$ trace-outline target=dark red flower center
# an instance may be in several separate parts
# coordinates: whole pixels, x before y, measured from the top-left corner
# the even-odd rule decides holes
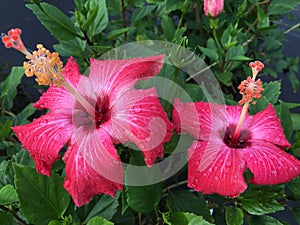
[[[223,140],[225,144],[232,148],[244,148],[248,146],[250,147],[251,146],[251,142],[249,141],[251,138],[251,132],[248,130],[241,130],[240,134],[239,134],[238,138],[234,139],[233,138],[234,133],[235,131],[236,125],[232,125],[228,126],[225,132],[225,136],[224,136]]]
[[[110,110],[109,97],[106,95],[102,95],[98,97],[95,106],[95,117],[94,119],[97,130],[100,126],[100,125],[109,120],[111,116]]]
[[[96,126],[97,130],[101,125],[102,124],[110,119],[111,115],[109,98],[107,95],[103,94],[99,95],[95,104],[95,100],[93,100],[87,99],[90,104],[91,102],[91,105],[94,105],[94,115],[89,115],[91,114],[87,113],[83,106],[79,103],[76,103],[74,110],[73,119],[73,124],[77,127],[83,126],[87,128],[94,127]]]

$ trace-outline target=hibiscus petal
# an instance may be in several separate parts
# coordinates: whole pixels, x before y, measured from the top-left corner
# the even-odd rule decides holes
[[[242,151],[243,156],[247,163],[247,165],[250,170],[254,175],[254,176],[251,180],[252,183],[266,185],[277,184],[286,182],[292,179],[300,174],[300,161],[291,155],[283,151],[273,144],[265,141],[260,141],[256,140],[252,142],[252,146],[244,149]]]
[[[70,138],[72,130],[71,119],[70,117],[59,115],[53,113],[49,113],[46,115],[44,115],[29,124],[12,127],[12,129],[26,150],[28,150],[36,165],[36,168],[38,172],[44,175],[50,176],[52,165],[59,157],[58,153],[64,146]]]
[[[78,84],[82,77],[84,77],[84,76],[80,74],[80,69],[78,65],[74,59],[73,57],[70,57],[67,62],[65,66],[64,67],[63,74],[67,81],[69,83],[74,87],[76,88],[78,85]]]
[[[270,103],[267,108],[254,115],[250,124],[249,123],[249,128],[251,132],[253,141],[254,140],[262,140],[270,142],[281,147],[286,148],[290,147],[290,145],[285,136],[282,127],[274,109],[272,105]]]
[[[74,107],[74,97],[68,91],[63,88],[59,88],[54,86],[51,86],[47,91],[43,93],[39,100],[35,103],[34,102],[34,107],[39,108],[37,109],[42,109],[46,108],[58,114],[63,114],[71,116],[73,105]]]
[[[81,126],[75,130],[71,140],[72,145],[76,144],[79,150],[83,155],[86,161],[92,169],[96,171],[98,174],[107,179],[117,183],[123,183],[122,163],[119,158],[116,150],[108,133],[103,129],[97,129],[93,126]]]
[[[104,129],[108,130],[113,138],[123,143],[128,142],[134,142],[143,152],[146,163],[149,167],[153,165],[157,157],[163,157],[163,144],[171,138],[172,132],[172,126],[168,119],[167,115],[163,109],[158,99],[157,94],[154,88],[146,90],[133,90],[125,92],[119,99],[116,99],[112,108],[112,122],[111,127],[105,127]]]
[[[71,196],[77,207],[87,204],[92,199],[94,195],[99,194],[107,194],[113,197],[117,189],[122,190],[122,185],[109,180],[102,176],[93,169],[90,166],[85,159],[85,157],[82,151],[80,149],[80,152],[76,143],[69,145],[68,149],[63,158],[66,164],[65,170],[66,172],[66,178],[64,182],[64,186]],[[120,170],[119,173],[123,173]]]
[[[189,161],[188,162],[188,186],[204,193],[207,194],[217,193],[224,196],[236,197],[245,190],[247,186],[244,180],[243,175],[246,168],[245,162],[237,149],[230,148],[221,142],[218,144],[206,142],[197,142],[196,140],[188,150]],[[214,141],[218,143],[218,140]],[[207,166],[203,166],[204,163]]]
[[[172,117],[176,132],[187,132],[195,138],[199,140],[207,140],[214,135],[220,135],[224,134],[226,126],[227,121],[225,117],[225,106],[205,102],[187,103],[181,103],[179,99],[174,99],[174,107]]]
[[[107,94],[111,96],[111,100],[115,98],[121,91],[121,89],[132,89],[138,80],[138,79],[149,78],[158,74],[161,69],[163,64],[164,57],[165,56],[161,55],[144,58],[138,58],[118,60],[107,60],[103,61],[99,60],[91,59],[90,76],[92,83],[97,84],[94,88],[95,93],[99,93],[101,89]]]

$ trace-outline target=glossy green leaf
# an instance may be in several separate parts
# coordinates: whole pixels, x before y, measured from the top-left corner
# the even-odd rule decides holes
[[[107,34],[106,38],[108,39],[106,40],[111,40],[121,35],[122,35],[127,32],[131,30],[133,28],[127,27],[126,28],[122,28],[113,30]]]
[[[180,190],[182,191],[169,192],[167,199],[167,205],[168,207],[173,213],[178,212],[187,212],[194,213],[201,216],[205,219],[209,221],[213,220],[212,219],[211,215],[205,200],[203,197],[187,190]]]
[[[49,221],[61,217],[64,213],[67,208],[70,201],[70,197],[62,185],[62,180],[59,176],[54,173],[52,173],[50,178],[39,174],[32,168],[23,166],[18,164],[14,164],[13,166],[15,173],[15,184],[20,201],[20,207],[21,211],[26,218],[32,223],[42,225],[47,225]]]
[[[282,126],[284,130],[285,135],[287,138],[288,139],[290,138],[292,134],[293,128],[292,120],[288,105],[287,105],[282,101],[280,99],[280,121]]]
[[[107,11],[106,2],[105,0],[90,0],[90,8],[89,12],[92,12],[92,8],[94,8],[96,12],[94,16],[92,15],[90,15],[90,19],[91,23],[88,25],[90,32],[92,35],[93,36],[100,34],[106,27],[108,23],[108,15]]]
[[[230,61],[247,61],[254,60],[252,58],[241,55],[236,55],[238,56],[234,56],[230,58]]]
[[[10,225],[14,224],[13,222],[13,218],[12,214],[8,213],[9,212],[0,211],[0,217],[1,225]]]
[[[250,221],[250,225],[285,225],[278,220],[270,216],[263,215],[261,216],[256,216],[252,217]]]
[[[164,223],[170,225],[213,225],[213,224],[205,220],[200,216],[196,215],[192,213],[176,212],[170,218],[169,216],[165,214],[163,218],[164,219]]]
[[[262,215],[276,212],[280,210],[284,210],[284,206],[277,201],[276,199],[282,197],[282,193],[276,193],[275,191],[269,190],[264,191],[262,190],[253,190],[247,194],[243,195],[245,196],[240,196],[239,199],[243,208],[250,214],[255,215]]]
[[[78,57],[82,57],[86,47],[86,42],[78,38],[74,38],[74,39],[67,41],[60,41],[60,44],[55,45],[53,46],[54,48],[60,55],[69,57],[70,56]]]
[[[95,217],[90,220],[89,221],[87,224],[88,225],[111,225],[115,224],[111,222],[104,219],[104,218],[99,217]]]
[[[175,30],[174,23],[171,17],[164,15],[163,14],[161,22],[161,26],[163,30],[163,34],[165,39],[168,41],[172,41],[174,38],[175,34]]]
[[[298,0],[291,0],[287,1],[277,0],[272,0],[268,8],[268,15],[283,14],[295,9],[296,6],[300,4],[300,1]]]
[[[85,222],[89,221],[90,219],[96,216],[102,217],[108,220],[112,219],[114,214],[115,214],[119,205],[119,201],[118,200],[120,196],[120,192],[118,190],[115,194],[114,198],[110,197],[112,196],[106,195],[104,194],[90,202],[89,204],[84,206],[79,209],[81,215],[81,219]]]
[[[158,183],[150,185],[138,186],[131,186],[126,184],[133,182],[132,179],[138,179],[139,182],[147,184],[150,175],[157,176],[161,175],[159,170],[153,171],[153,168],[147,168],[145,164],[144,159],[140,151],[132,150],[131,153],[130,165],[143,166],[143,171],[142,169],[137,171],[137,169],[131,170],[126,169],[125,173],[125,189],[128,203],[132,209],[140,213],[149,213],[153,211],[159,202],[161,198],[163,185],[162,183]],[[147,174],[149,175],[144,174],[145,171],[149,171],[152,170],[152,173]]]
[[[279,96],[281,92],[281,83],[278,81],[272,81],[274,82],[265,83],[263,84],[264,92],[263,90],[262,95],[266,97],[269,102],[269,103],[273,104],[273,105],[277,103]]]
[[[214,49],[205,48],[200,46],[197,47],[201,50],[201,52],[207,56],[211,59],[215,61],[217,61],[219,56],[218,55],[217,51]]]
[[[13,102],[15,97],[17,93],[17,86],[19,85],[24,74],[24,70],[23,67],[12,67],[12,69],[10,73],[5,80],[0,85],[0,101],[2,101],[2,107],[6,109],[11,109],[13,106]]]
[[[11,203],[18,201],[18,196],[16,191],[13,186],[14,185],[9,184],[5,186],[0,189],[0,204],[3,205]]]
[[[34,4],[26,4],[26,7],[30,9],[37,17],[42,24],[50,31],[53,36],[59,40],[63,40],[65,41],[70,40],[75,38],[78,34],[74,25],[70,18],[68,17],[61,11],[56,7],[52,5],[45,2],[42,3],[38,5]]]
[[[292,113],[291,112],[291,117],[293,126],[293,130],[300,130],[300,114]]]
[[[243,211],[239,208],[231,206],[227,207],[226,208],[226,215],[225,213],[226,220],[226,224],[229,225],[242,225],[244,221],[244,216]]]
[[[14,125],[19,125],[28,123],[29,121],[27,120],[28,118],[29,117],[35,113],[37,109],[33,107],[33,104],[28,104],[25,108],[14,117],[13,120],[12,119]]]
[[[10,120],[6,120],[5,124],[1,125],[0,123],[0,139],[3,138],[8,138],[10,133],[11,133],[11,131],[12,121]]]
[[[133,11],[133,12],[130,19],[132,23],[133,22],[136,22],[146,16],[150,14],[156,7],[156,5],[147,5]]]

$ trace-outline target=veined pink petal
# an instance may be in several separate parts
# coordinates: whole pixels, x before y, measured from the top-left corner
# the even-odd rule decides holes
[[[71,118],[67,116],[58,115],[53,113],[49,113],[46,115],[44,115],[29,124],[12,127],[12,131],[13,130],[25,149],[28,151],[35,162],[37,171],[44,175],[50,176],[52,165],[59,157],[58,153],[61,149],[67,142],[70,138],[72,130]]]
[[[63,158],[66,164],[65,170],[66,172],[66,178],[64,182],[64,187],[69,193],[72,197],[75,204],[79,207],[88,203],[92,199],[94,195],[99,194],[107,194],[113,197],[117,189],[122,190],[122,185],[109,180],[102,176],[90,167],[89,163],[85,160],[85,156],[82,151],[79,150],[77,144],[70,144],[68,149]],[[123,172],[119,171],[121,173]]]
[[[67,62],[65,66],[64,67],[63,74],[68,82],[75,88],[76,88],[80,80],[80,79],[84,76],[80,74],[80,69],[78,65],[74,59],[73,57],[70,57]]]
[[[251,119],[252,119],[251,123],[249,123],[249,129],[251,132],[253,141],[259,140],[266,141],[273,143],[281,147],[286,148],[290,147],[290,145],[286,138],[284,134],[284,132],[279,120],[273,107],[270,103],[266,109],[261,111],[253,116]]]
[[[112,129],[113,131],[110,135],[116,140],[118,140],[123,143],[128,142],[134,142],[143,152],[146,164],[151,167],[154,163],[156,158],[163,156],[163,147],[162,145],[170,139],[172,134],[172,126],[168,119],[167,115],[163,109],[158,99],[157,94],[154,88],[146,90],[132,90],[125,92],[118,100],[117,98],[112,107],[112,121],[111,128],[103,128],[106,129]]]
[[[196,191],[200,191],[205,194],[217,193],[224,196],[236,197],[245,190],[247,186],[244,180],[243,174],[246,169],[246,165],[241,155],[240,151],[230,148],[223,143],[215,145],[206,141],[202,142],[195,141],[188,150],[189,161],[188,162],[188,186],[195,189]],[[209,152],[204,159],[203,157],[205,152]],[[203,168],[202,164],[210,165]]]
[[[105,178],[109,180],[113,181],[117,183],[123,183],[123,172],[122,164],[119,158],[116,150],[111,139],[111,138],[105,130],[101,128],[97,129],[92,126],[82,126],[77,128],[72,136],[71,143],[73,145],[77,145],[79,150],[83,155],[88,165],[100,175]]]
[[[247,166],[254,175],[254,176],[250,181],[255,184],[268,185],[281,183],[286,182],[292,179],[300,174],[300,161],[296,159],[296,158],[280,149],[273,144],[266,141],[254,140],[252,142],[252,146],[247,148],[242,149],[243,156],[247,163]]]
[[[222,105],[204,102],[189,103],[181,103],[178,99],[174,99],[174,108],[172,118],[176,132],[187,132],[191,134],[195,138],[199,140],[208,140],[211,136],[216,135],[222,135],[225,131],[226,125],[228,121],[226,118],[226,107]]]
[[[95,88],[96,93],[104,92],[109,95],[112,100],[122,93],[122,89],[129,89],[133,88],[136,83],[139,79],[144,79],[149,78],[158,74],[162,67],[164,59],[164,55],[158,55],[145,58],[137,58],[118,60],[107,60],[103,61],[99,60],[91,59],[90,75],[91,83],[98,84]]]
[[[54,86],[50,86],[50,87],[47,91],[43,93],[39,100],[35,103],[34,102],[34,107],[41,109],[46,109],[44,108],[50,109],[51,112],[54,112],[58,114],[63,114],[68,115],[71,117],[72,113],[72,109],[74,105],[74,97],[68,91],[63,88],[59,88]]]

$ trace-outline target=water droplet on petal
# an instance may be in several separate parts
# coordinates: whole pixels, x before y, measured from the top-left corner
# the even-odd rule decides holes
[[[156,105],[154,104],[151,105],[151,110],[156,111],[158,110]]]
[[[253,157],[254,159],[254,156],[252,152],[249,156],[251,160]]]
[[[202,175],[206,177],[207,175],[207,173],[205,173]]]
[[[35,142],[38,141],[38,136],[34,136],[33,139]]]
[[[211,173],[213,171],[212,168],[209,168],[208,172]]]
[[[135,106],[134,107],[134,112],[138,113],[142,111],[141,107],[137,105]]]
[[[271,174],[273,177],[277,177],[277,171],[273,170],[272,172],[271,170]]]
[[[227,167],[231,167],[232,166],[232,162],[230,161],[226,161],[225,166]]]
[[[215,179],[215,181],[219,181],[219,176],[216,176]]]
[[[254,163],[255,164],[259,163],[255,160]]]

